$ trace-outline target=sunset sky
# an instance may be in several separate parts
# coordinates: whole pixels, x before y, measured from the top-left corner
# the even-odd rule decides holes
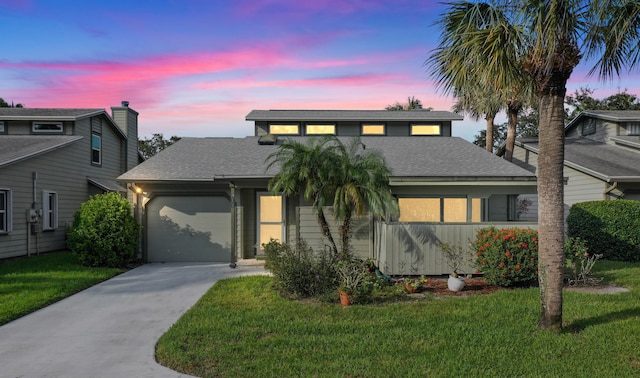
[[[126,99],[139,114],[139,129],[142,137],[158,132],[168,136],[244,136],[253,134],[253,126],[243,118],[253,109],[380,109],[413,95],[434,110],[450,110],[453,100],[437,91],[423,64],[438,41],[438,29],[432,25],[444,8],[437,1],[317,0],[126,0],[0,0],[0,29],[3,38],[0,59],[0,98],[29,107],[111,108]],[[584,61],[572,76],[567,92],[586,86],[596,90],[594,97],[602,98],[621,90],[640,95],[640,74],[638,70],[612,82],[603,83],[585,75],[591,65]],[[464,121],[454,122],[454,135],[471,140],[484,125],[466,116]]]

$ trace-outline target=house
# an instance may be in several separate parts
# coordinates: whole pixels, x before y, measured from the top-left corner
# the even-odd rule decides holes
[[[111,116],[103,109],[21,108],[0,108],[0,259],[65,249],[66,228],[72,224],[74,214],[91,195],[112,191],[128,194],[126,188],[116,182],[116,178],[139,163],[137,143],[137,121],[138,113],[129,107],[127,102],[122,102],[121,106],[111,108]]]
[[[599,200],[625,199],[640,200],[640,111],[614,110],[592,110],[583,112],[565,126],[565,150],[564,173],[566,182],[564,190],[566,218],[572,205],[579,202]],[[537,169],[539,147],[538,138],[523,138],[516,141],[513,158],[514,163],[535,173]],[[537,196],[524,196],[530,202],[527,211],[522,214],[522,220],[537,221]]]
[[[287,241],[303,239],[316,251],[325,247],[313,209],[302,199],[273,195],[267,191],[268,181],[278,170],[274,167],[267,171],[265,161],[287,137],[303,142],[314,135],[334,134],[343,139],[359,136],[367,149],[378,150],[383,154],[392,172],[390,184],[400,204],[400,218],[381,222],[368,217],[357,219],[353,227],[352,243],[355,253],[364,258],[376,258],[386,274],[414,273],[419,274],[442,274],[446,268],[439,251],[439,243],[452,239],[465,241],[474,235],[477,228],[489,224],[506,224],[515,219],[509,206],[510,199],[524,193],[536,193],[536,178],[532,173],[495,156],[460,138],[451,136],[452,121],[461,120],[460,116],[446,111],[304,110],[253,110],[245,118],[254,122],[254,136],[239,138],[184,138],[118,178],[122,182],[137,187],[143,198],[138,203],[144,207],[145,256],[148,261],[205,261],[232,262],[238,259],[252,258],[261,253],[260,245],[272,238]]]

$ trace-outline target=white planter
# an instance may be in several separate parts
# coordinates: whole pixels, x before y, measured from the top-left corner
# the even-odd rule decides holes
[[[449,276],[447,284],[448,284],[449,291],[450,290],[455,292],[460,291],[464,288],[465,284],[465,282],[464,278],[458,277]]]

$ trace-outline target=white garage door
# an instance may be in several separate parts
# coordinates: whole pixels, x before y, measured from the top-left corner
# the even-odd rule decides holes
[[[151,262],[229,262],[231,247],[231,208],[230,201],[222,196],[159,196],[152,199],[146,206],[147,228],[147,259]]]

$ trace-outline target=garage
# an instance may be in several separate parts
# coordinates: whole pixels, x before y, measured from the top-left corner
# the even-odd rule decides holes
[[[229,199],[224,196],[156,196],[146,204],[147,258],[148,262],[231,262],[231,205]]]

